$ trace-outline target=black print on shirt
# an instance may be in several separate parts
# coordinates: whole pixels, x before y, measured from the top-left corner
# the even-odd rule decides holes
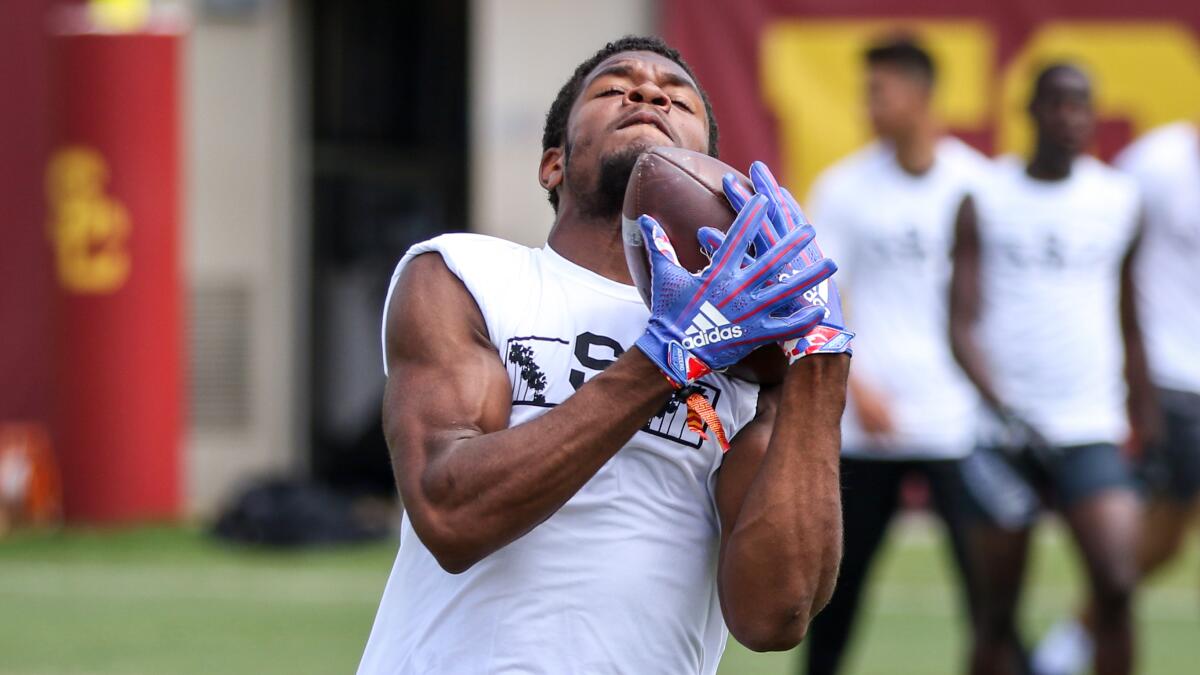
[[[568,344],[564,339],[529,336],[510,338],[507,342],[506,364],[513,387],[512,400],[513,404],[522,404],[546,406],[545,391],[547,384],[546,376],[536,362],[535,348],[538,342]]]
[[[554,377],[554,369],[546,365],[561,363],[564,357],[563,350],[569,350],[570,369],[567,376],[573,390],[577,390],[589,379],[613,364],[625,351],[618,341],[610,337],[586,331],[576,336],[573,342],[557,338],[537,336],[514,337],[507,341],[506,358],[508,370],[513,389],[512,404],[542,407],[553,407],[562,401],[547,401],[545,394],[547,383],[546,367]],[[667,401],[661,410],[641,429],[645,432],[690,447],[699,448],[704,440],[687,426],[687,409],[680,401],[672,399]],[[714,386],[700,381],[699,386],[712,405],[716,406],[722,392]]]

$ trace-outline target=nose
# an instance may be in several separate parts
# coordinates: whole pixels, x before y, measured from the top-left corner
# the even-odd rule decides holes
[[[633,103],[647,103],[651,105],[657,106],[665,110],[670,110],[672,104],[670,99],[656,84],[651,81],[645,81],[631,88],[626,92],[626,100]]]

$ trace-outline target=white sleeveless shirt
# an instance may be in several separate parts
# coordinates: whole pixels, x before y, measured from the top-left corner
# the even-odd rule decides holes
[[[975,194],[981,249],[982,308],[979,334],[991,377],[1001,399],[1037,427],[1050,442],[1065,446],[1100,442],[1121,443],[1128,432],[1125,399],[1123,337],[1120,322],[1120,277],[1122,264],[1136,232],[1140,197],[1134,180],[1087,155],[1075,159],[1069,177],[1060,181],[1038,181],[1027,176],[1024,162],[1012,156],[996,160],[993,170]]]
[[[1200,129],[1190,122],[1178,122],[1154,130],[1127,148],[1116,160],[1116,165],[1131,174],[1138,182],[1145,200],[1145,230],[1139,249],[1137,265],[1138,308],[1152,378],[1158,386],[1183,391],[1200,392]]]
[[[947,136],[937,142],[933,166],[920,177],[903,171],[890,144],[876,141],[831,167],[817,180],[809,197],[810,214],[821,231],[821,249],[840,266],[837,277],[850,324],[856,332],[853,373],[885,397],[896,431],[884,439],[863,431],[853,396],[848,399],[842,425],[844,455],[860,459],[898,460],[959,458],[966,455],[975,444],[977,396],[952,356],[948,340],[948,307],[951,255],[957,211],[987,165],[987,158],[957,139]]]
[[[669,675],[715,673],[727,638],[715,584],[719,530],[714,498],[715,473],[723,457],[711,433],[707,442],[686,427],[686,408],[680,406],[650,420],[578,493],[542,525],[456,576],[443,571],[415,533],[407,517],[402,522],[400,545],[358,673],[363,674],[433,674],[478,675],[503,673]],[[528,421],[556,406],[632,346],[644,331],[649,314],[635,288],[614,282],[567,261],[548,247],[535,250],[479,234],[450,234],[413,246],[396,267],[387,301],[405,264],[419,253],[437,252],[474,297],[512,384],[511,427]],[[732,435],[756,414],[757,386],[714,374],[700,382]]]

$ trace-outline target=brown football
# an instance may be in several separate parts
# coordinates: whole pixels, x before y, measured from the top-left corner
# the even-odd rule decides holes
[[[722,181],[723,175],[732,171],[749,190],[753,191],[750,181],[741,173],[717,159],[704,154],[674,147],[656,147],[649,150],[638,159],[627,186],[622,211],[624,249],[630,273],[647,306],[651,305],[651,286],[649,260],[636,220],[644,213],[654,217],[666,232],[683,267],[695,273],[701,270],[710,262],[700,247],[697,235],[698,229],[708,226],[727,232],[736,215],[723,194]],[[784,352],[773,343],[759,348],[727,370],[729,374],[745,380],[762,384],[776,384],[782,381],[788,365]]]

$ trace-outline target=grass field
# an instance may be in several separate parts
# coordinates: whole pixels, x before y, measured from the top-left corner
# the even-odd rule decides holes
[[[0,673],[28,675],[107,674],[133,675],[239,673],[335,674],[354,671],[394,554],[394,544],[292,554],[255,552],[224,547],[191,530],[158,528],[111,533],[76,532],[21,536],[0,542]],[[931,675],[959,673],[964,642],[939,543],[923,521],[910,521],[894,536],[888,555],[881,562],[850,672],[865,675]],[[1185,558],[1143,592],[1139,603],[1143,641],[1142,673],[1168,675],[1200,672],[1200,608],[1196,583],[1200,561],[1193,545]],[[1039,540],[1034,565],[1034,584],[1026,595],[1026,627],[1034,635],[1072,606],[1078,592],[1071,553],[1051,526]],[[771,675],[796,672],[796,654],[755,655],[731,643],[721,670],[722,675]]]

